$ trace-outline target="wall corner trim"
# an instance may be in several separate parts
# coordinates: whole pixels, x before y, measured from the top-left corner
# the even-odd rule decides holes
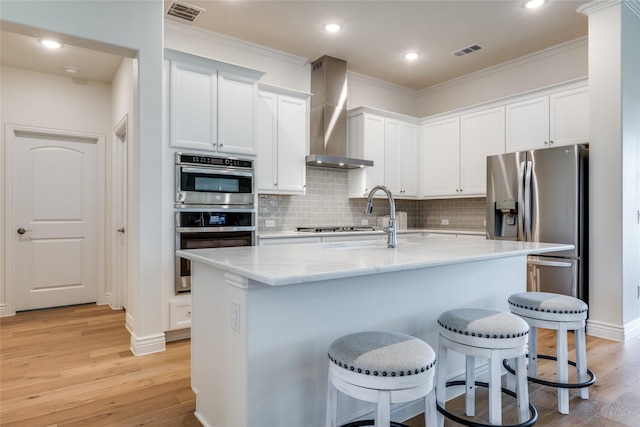
[[[164,333],[139,337],[132,333],[131,332],[130,349],[135,356],[141,356],[158,352],[166,351],[166,345]]]

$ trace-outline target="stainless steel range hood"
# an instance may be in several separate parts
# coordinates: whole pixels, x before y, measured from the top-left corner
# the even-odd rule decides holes
[[[346,61],[327,56],[323,56],[312,63],[311,80],[311,92],[310,133],[310,155],[306,157],[307,165],[347,169],[351,169],[374,165],[372,161],[351,158],[348,157],[346,104],[347,100],[347,66]]]

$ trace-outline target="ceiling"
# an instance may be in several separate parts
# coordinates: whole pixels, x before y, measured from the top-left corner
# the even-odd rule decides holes
[[[314,60],[325,54],[348,61],[348,70],[418,90],[476,71],[518,58],[564,42],[587,36],[587,16],[576,12],[577,7],[589,1],[551,0],[541,8],[533,10],[523,8],[523,0],[417,1],[247,1],[239,0],[217,1],[186,0],[188,3],[207,10],[192,26],[228,35]],[[469,55],[458,57],[451,53],[475,44],[483,48]],[[344,29],[338,33],[327,33],[322,27],[329,22],[339,22]],[[401,56],[410,49],[421,53],[416,61],[409,63]],[[171,2],[165,0],[165,12]]]
[[[575,11],[589,1],[551,0],[542,8],[534,10],[524,9],[521,0],[373,1],[310,1],[190,0],[186,2],[206,10],[194,24],[168,17],[172,21],[230,36],[312,60],[327,55],[347,60],[349,70],[412,89],[418,90],[527,55],[587,35],[587,17]],[[36,37],[1,31],[1,64],[57,74],[66,75],[64,67],[70,65],[78,68],[77,79],[111,82],[123,57],[67,44],[57,51],[46,51],[40,46]],[[339,22],[344,28],[336,34],[323,31],[323,25],[329,22]],[[483,48],[465,56],[454,56],[453,52],[477,44]],[[401,56],[411,50],[421,54],[416,61],[408,62]],[[165,0],[165,12],[171,2]]]

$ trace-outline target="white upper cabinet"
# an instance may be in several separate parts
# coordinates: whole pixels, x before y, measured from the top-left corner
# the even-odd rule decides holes
[[[550,95],[549,105],[550,111],[550,140],[553,145],[570,145],[589,142],[589,91],[587,86]]]
[[[239,155],[257,155],[256,126],[257,80],[262,76],[261,72],[165,48],[165,58],[170,62],[169,71],[169,138],[171,147]]]
[[[258,98],[258,158],[256,164],[257,187],[259,193],[282,194],[304,194],[306,178],[306,168],[305,157],[309,146],[308,94],[285,94],[267,90],[260,90]]]
[[[422,125],[422,178],[421,195],[425,197],[476,197],[486,195],[486,156],[505,152],[505,116],[504,107],[498,107],[458,116],[454,116]]]
[[[348,118],[348,143],[352,149],[349,156],[374,161],[374,166],[349,170],[348,175],[348,197],[355,198],[367,197],[371,189],[377,185],[384,184],[385,142],[385,120],[383,117],[367,113],[362,113]]]
[[[235,75],[230,72],[218,71],[218,143],[217,150],[226,153],[242,155],[257,155],[257,133],[255,132],[257,89],[256,81]]]
[[[460,181],[460,119],[457,115],[449,118],[427,123],[421,125],[420,185],[422,197],[449,197],[453,195],[459,195]]]
[[[375,185],[386,185],[396,198],[416,198],[417,191],[417,125],[407,120],[403,120],[402,116],[389,113],[385,116],[385,112],[374,110],[374,113],[358,109],[351,111],[348,124],[349,132],[349,145],[352,149],[350,156],[374,161],[374,166],[349,171],[349,196],[354,198],[365,197]]]
[[[459,194],[463,196],[486,196],[486,156],[505,153],[505,107],[498,107],[460,116],[460,181]]]
[[[588,87],[582,87],[506,105],[506,146],[507,152],[512,152],[588,142],[588,122],[589,106]]]
[[[402,128],[401,161],[400,165],[401,173],[401,196],[406,197],[416,197],[418,194],[418,125],[411,123],[403,123]]]
[[[212,150],[217,144],[217,71],[208,69],[190,64],[171,61],[170,72],[170,140],[172,146],[198,150]]]

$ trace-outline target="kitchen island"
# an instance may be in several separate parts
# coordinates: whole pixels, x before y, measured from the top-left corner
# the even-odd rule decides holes
[[[445,310],[461,307],[481,307],[507,311],[507,296],[526,290],[526,255],[569,249],[571,245],[498,241],[409,238],[401,239],[397,248],[390,249],[382,242],[359,242],[323,244],[242,247],[177,251],[179,255],[192,261],[192,385],[197,397],[196,417],[206,426],[245,427],[324,426],[328,363],[327,350],[333,340],[352,331],[385,330],[406,333],[423,339],[436,349],[438,341],[436,318]],[[339,414],[341,423],[369,415],[373,405],[339,396]],[[420,405],[409,404],[395,409],[393,417],[400,421],[420,413]],[[449,376],[453,377],[463,372],[464,360],[450,357]]]

